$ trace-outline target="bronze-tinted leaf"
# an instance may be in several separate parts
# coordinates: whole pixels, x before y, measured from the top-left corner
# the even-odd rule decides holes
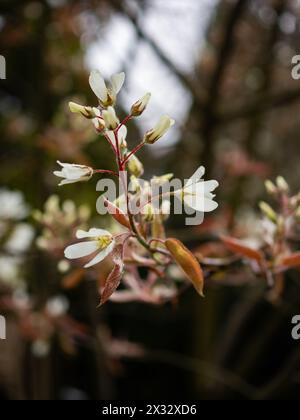
[[[280,265],[291,268],[294,267],[300,267],[300,252],[295,252],[297,253],[293,253],[284,257],[280,260]]]
[[[203,272],[201,267],[195,256],[184,246],[182,242],[174,238],[169,238],[164,242],[167,248],[176,262],[182,269],[189,279],[193,284],[198,293],[203,297],[204,277]]]
[[[225,236],[222,236],[221,239],[228,249],[232,251],[234,253],[242,256],[252,260],[257,260],[255,261],[260,262],[264,259],[262,252],[253,248],[249,247],[242,242],[234,238]]]
[[[114,249],[113,254],[113,261],[115,265],[113,269],[107,278],[104,287],[101,291],[101,297],[99,306],[103,305],[111,296],[116,290],[120,284],[121,279],[123,274],[124,265],[123,258],[123,245],[121,244]]]
[[[108,211],[115,220],[122,225],[127,228],[130,229],[130,223],[127,217],[123,211],[105,197],[103,197],[105,206],[106,207]]]

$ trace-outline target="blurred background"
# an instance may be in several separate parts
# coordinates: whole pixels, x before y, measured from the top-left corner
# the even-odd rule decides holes
[[[299,187],[300,82],[291,78],[292,57],[300,53],[300,0],[42,0],[38,1],[0,0],[0,54],[6,58],[6,80],[0,80],[0,312],[7,320],[7,340],[0,342],[0,394],[3,399],[268,399],[300,398],[300,342],[291,340],[291,317],[300,312],[300,284],[297,269],[286,275],[286,289],[280,302],[275,305],[267,299],[261,283],[246,269],[240,269],[208,282],[204,301],[191,288],[175,301],[161,306],[135,302],[121,304],[109,302],[98,310],[97,282],[80,269],[71,270],[62,259],[64,245],[76,227],[100,223],[95,210],[95,182],[58,189],[53,172],[58,160],[110,169],[114,161],[107,146],[83,119],[69,114],[68,100],[96,106],[95,98],[88,85],[90,69],[97,68],[107,77],[116,72],[126,71],[126,84],[120,95],[121,112],[125,116],[133,102],[148,91],[152,92],[152,99],[147,111],[138,122],[130,122],[129,141],[152,126],[161,114],[167,113],[176,119],[176,125],[164,139],[141,153],[148,177],[169,172],[186,179],[202,164],[206,167],[208,177],[219,180],[218,199],[219,209],[199,227],[186,228],[181,217],[170,218],[168,229],[190,248],[207,252],[220,233],[256,231],[259,199],[265,199],[264,180],[282,174],[296,194]],[[108,219],[101,224],[108,227],[112,221]]]

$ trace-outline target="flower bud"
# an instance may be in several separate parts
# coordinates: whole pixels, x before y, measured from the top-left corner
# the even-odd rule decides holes
[[[33,210],[32,212],[32,216],[35,221],[41,223],[43,219],[43,215],[41,211],[39,210]]]
[[[100,114],[100,111],[96,108],[85,106],[83,106],[74,102],[69,102],[69,108],[72,113],[75,113],[80,114],[84,117],[90,119],[95,118],[98,114],[98,110]]]
[[[155,210],[151,204],[149,202],[148,204],[144,206],[142,213],[143,215],[143,219],[144,221],[149,223],[153,221],[154,219],[155,214]]]
[[[162,220],[165,221],[169,218],[170,214],[171,206],[170,200],[163,200],[160,210]]]
[[[151,97],[151,93],[146,93],[141,99],[134,103],[131,109],[131,115],[135,117],[139,116],[143,113],[147,106]]]
[[[259,203],[259,206],[262,212],[266,217],[272,221],[277,222],[277,216],[274,210],[272,209],[270,205],[263,201]]]
[[[292,197],[291,197],[289,201],[289,203],[290,207],[294,210],[296,209],[299,203],[299,199],[297,195]]]
[[[276,180],[277,187],[278,187],[281,192],[288,192],[289,190],[289,186],[286,181],[282,176],[278,176]]]
[[[105,123],[105,125],[108,130],[115,130],[118,126],[120,122],[113,107],[110,106],[107,108],[108,109],[103,111],[103,116]]]
[[[131,174],[130,181],[130,191],[137,193],[135,192],[140,192],[141,190],[141,186],[136,176],[132,175]]]
[[[174,176],[174,174],[173,173],[169,173],[161,176],[154,176],[151,181],[154,185],[162,185],[170,181]]]
[[[100,117],[97,117],[92,120],[95,128],[98,132],[102,132],[105,128],[105,122],[104,118]]]
[[[282,216],[278,216],[277,225],[277,231],[279,235],[280,235],[284,234],[285,228],[285,222],[283,217]]]
[[[153,144],[158,140],[175,124],[175,120],[172,119],[168,116],[166,115],[161,117],[161,118],[155,127],[147,132],[146,133],[144,137],[144,142],[147,144]]]
[[[137,177],[139,177],[144,173],[144,169],[143,165],[138,158],[134,155],[132,155],[129,160],[128,163],[128,168],[131,174]]]
[[[268,180],[265,181],[265,186],[267,193],[271,195],[275,195],[277,193],[277,189],[275,185],[274,185],[272,181]]]

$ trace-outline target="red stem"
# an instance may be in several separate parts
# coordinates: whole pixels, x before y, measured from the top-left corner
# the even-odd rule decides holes
[[[145,143],[143,142],[142,142],[132,150],[125,158],[122,163],[124,165],[125,165],[132,155],[136,153],[143,147]]]
[[[105,173],[119,177],[119,174],[117,172],[110,170],[106,170],[98,169],[100,170],[96,170],[92,171],[95,173],[93,174],[100,173]]]
[[[123,125],[127,124],[127,122],[129,122],[131,120],[132,116],[130,115],[128,115],[119,125],[116,130],[117,133]]]

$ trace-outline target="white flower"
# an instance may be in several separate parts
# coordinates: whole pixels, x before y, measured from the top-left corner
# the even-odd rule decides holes
[[[101,105],[105,108],[115,104],[117,95],[121,89],[124,83],[125,79],[125,73],[119,73],[114,75],[110,78],[111,83],[109,87],[107,87],[104,79],[101,74],[98,70],[93,70],[90,75],[89,82],[91,88],[99,100]]]
[[[115,244],[113,237],[108,231],[102,229],[92,228],[87,232],[82,230],[78,230],[75,236],[79,239],[83,239],[90,238],[89,241],[80,242],[69,246],[65,249],[65,257],[69,259],[75,259],[85,257],[98,251],[97,255],[87,264],[83,267],[88,268],[100,262],[105,258],[113,251]]]
[[[136,117],[141,115],[143,113],[147,106],[151,97],[151,93],[147,93],[140,99],[132,105],[131,111],[131,115]]]
[[[18,223],[15,227],[11,235],[5,245],[5,250],[11,253],[16,254],[24,252],[29,248],[33,239],[34,235],[34,231],[31,225],[24,223]]]
[[[118,132],[118,139],[119,147],[127,148],[126,136],[127,138],[127,127],[124,125],[122,125]],[[106,134],[109,138],[114,147],[116,148],[116,140],[115,135],[113,131],[107,131]]]
[[[144,139],[145,143],[149,144],[153,144],[154,143],[159,139],[175,124],[175,120],[171,119],[168,115],[163,115],[160,119],[156,126],[145,134]]]
[[[111,106],[110,106],[107,108],[108,109],[103,111],[102,115],[105,122],[105,125],[108,130],[113,130],[117,128],[120,122],[113,107]]]
[[[1,187],[0,192],[0,219],[5,219],[3,220],[12,219],[18,220],[22,219],[28,215],[29,209],[25,203],[24,198],[21,192],[17,191],[10,191]]]
[[[219,183],[214,180],[204,181],[202,178],[205,173],[205,169],[202,165],[186,183],[182,190],[175,191],[175,195],[184,201],[187,206],[197,211],[202,212],[209,212],[213,211],[218,207],[218,203],[213,200],[215,196],[212,192],[218,187]]]
[[[62,170],[53,172],[55,176],[57,176],[61,178],[65,178],[60,182],[59,186],[61,186],[67,184],[90,180],[89,179],[93,176],[93,169],[90,167],[83,165],[72,164],[66,163],[62,163],[59,161],[56,162],[62,167]]]

